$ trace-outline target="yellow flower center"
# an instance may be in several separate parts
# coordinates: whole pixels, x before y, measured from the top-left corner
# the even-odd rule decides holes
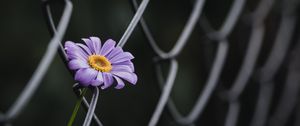
[[[90,66],[96,70],[103,72],[110,72],[112,68],[111,64],[106,57],[99,55],[92,55],[88,57],[88,62]]]

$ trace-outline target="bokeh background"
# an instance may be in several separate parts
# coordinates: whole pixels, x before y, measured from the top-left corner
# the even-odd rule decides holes
[[[47,47],[48,42],[51,38],[42,12],[41,1],[37,0],[1,0],[0,5],[0,35],[1,39],[0,54],[1,58],[0,67],[1,72],[0,97],[0,112],[6,112],[25,86],[37,66]],[[139,25],[134,31],[123,50],[130,51],[135,57],[134,62],[139,83],[135,86],[128,84],[121,91],[110,88],[106,90],[101,90],[96,112],[105,126],[140,126],[147,125],[161,93],[157,81],[154,69],[155,63],[153,59],[155,55],[143,33]],[[76,102],[76,97],[72,90],[73,78],[58,55],[57,55],[36,93],[26,108],[12,124],[16,126],[59,126],[67,124]],[[119,41],[134,14],[129,1],[125,0],[73,0],[73,13],[64,40],[69,40],[81,43],[81,38],[92,36],[98,36],[104,41],[110,38]],[[202,89],[207,78],[215,55],[216,43],[208,39],[201,27],[197,25],[182,53],[177,57],[179,65],[178,73],[172,93],[172,97],[181,112],[187,115]],[[224,125],[228,105],[222,96],[225,90],[230,88],[243,60],[249,39],[250,29],[248,17],[258,4],[258,0],[248,0],[238,22],[229,38],[230,45],[228,57],[219,82],[201,117],[197,120],[196,125],[202,125],[219,126]],[[160,47],[164,50],[170,50],[176,41],[192,9],[194,1],[172,0],[151,0],[146,10],[144,16]],[[242,109],[239,118],[238,125],[247,125],[251,120],[257,98],[258,86],[256,75],[257,71],[263,64],[273,44],[280,18],[283,0],[277,0],[266,20],[266,34],[261,52],[253,74],[242,96]],[[215,29],[221,26],[233,1],[229,0],[208,0],[205,4],[204,13]],[[297,42],[299,31],[299,24],[295,30],[291,45],[285,61],[276,77],[276,89],[271,110],[276,106],[276,102],[286,79],[286,74],[292,49]],[[158,125],[178,126],[172,118],[166,108]],[[51,7],[56,23],[60,17],[63,7],[61,0],[56,0]],[[86,113],[81,109],[76,119],[75,125],[81,125]],[[289,123],[293,124],[296,117],[294,113],[290,118]],[[163,64],[165,71],[168,71],[168,62]]]

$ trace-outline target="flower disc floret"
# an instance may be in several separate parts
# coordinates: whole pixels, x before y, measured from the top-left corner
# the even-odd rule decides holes
[[[96,70],[100,71],[101,72],[110,72],[112,68],[112,66],[110,62],[105,56],[97,55],[92,55],[88,57],[88,62],[90,66]]]

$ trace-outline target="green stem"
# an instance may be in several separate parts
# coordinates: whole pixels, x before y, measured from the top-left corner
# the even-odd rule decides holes
[[[74,109],[70,119],[67,126],[72,126],[77,114],[80,107],[81,103],[83,99],[83,97],[85,94],[87,90],[87,88],[84,88],[82,91],[82,92],[79,99],[77,101]]]

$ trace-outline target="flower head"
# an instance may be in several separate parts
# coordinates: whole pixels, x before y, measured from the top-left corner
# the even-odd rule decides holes
[[[132,84],[136,84],[137,80],[137,76],[134,72],[134,67],[132,61],[130,60],[134,58],[131,53],[123,51],[121,47],[115,46],[116,42],[109,38],[102,46],[99,37],[91,37],[89,38],[82,38],[86,45],[79,43],[75,43],[68,40],[65,44],[65,48],[69,61],[68,65],[70,69],[75,71],[75,80],[79,82],[83,86],[101,86],[102,89],[105,89],[111,86],[115,81],[117,82],[116,89],[122,89],[125,85],[123,81],[124,79]]]

